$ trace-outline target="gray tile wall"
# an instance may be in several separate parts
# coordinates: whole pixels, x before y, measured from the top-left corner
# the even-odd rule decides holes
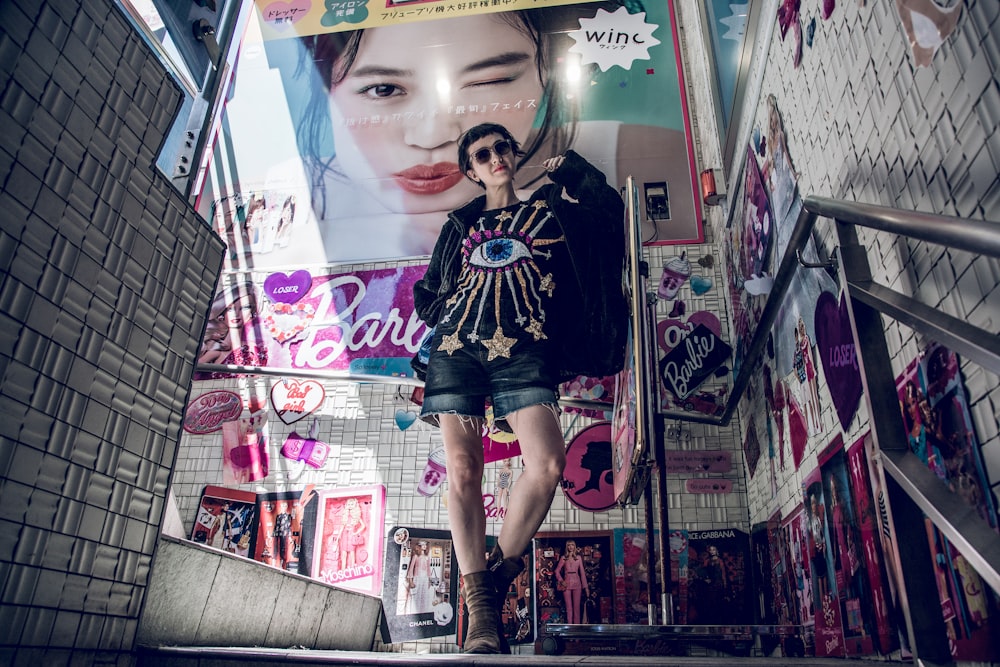
[[[181,96],[178,89],[113,4],[107,0],[7,1],[0,6],[0,373],[0,664],[132,664],[130,656],[171,474],[196,347],[221,260],[222,244],[153,164]]]
[[[830,21],[820,19],[818,5],[803,3],[801,20],[817,19],[813,46],[804,46],[801,67],[792,67],[792,36],[781,42],[777,30],[765,46],[766,64],[752,124],[766,128],[766,95],[774,94],[781,111],[790,154],[798,172],[800,193],[953,216],[1000,221],[1000,4],[991,0],[964,0],[956,29],[939,49],[929,67],[916,67],[894,2],[838,2]],[[861,230],[875,280],[994,333],[1000,331],[1000,261],[927,244],[907,242],[892,235]],[[994,493],[1000,480],[1000,378],[970,362],[961,363],[971,411]],[[791,470],[781,477],[776,495],[760,477],[749,483],[751,521],[764,521],[776,509],[787,513],[802,501],[801,474]],[[903,325],[889,323],[885,329],[896,374],[927,344]],[[818,452],[840,431],[826,387],[820,384],[820,398],[828,431],[810,441],[801,470],[814,469]],[[870,428],[864,401],[844,440],[850,444]],[[817,226],[827,253],[837,247],[833,226],[821,220]],[[749,403],[743,417],[764,411],[760,403]]]

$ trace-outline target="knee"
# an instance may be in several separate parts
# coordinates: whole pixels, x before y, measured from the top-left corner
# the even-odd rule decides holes
[[[548,456],[537,462],[536,472],[541,478],[545,480],[546,485],[556,486],[560,483],[566,464],[566,459],[565,452],[561,451]]]
[[[447,466],[447,475],[449,487],[460,494],[471,490],[477,493],[481,492],[483,472],[483,465],[471,457],[457,456],[449,458]]]

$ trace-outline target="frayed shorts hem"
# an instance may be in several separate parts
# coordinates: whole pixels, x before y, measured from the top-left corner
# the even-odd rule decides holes
[[[486,396],[447,393],[430,396],[425,396],[420,415],[421,420],[435,425],[439,425],[438,414],[454,414],[464,417],[485,419]],[[544,387],[525,387],[518,389],[497,393],[492,396],[493,414],[495,420],[502,420],[515,411],[536,405],[549,405],[555,408],[559,397],[553,389]]]

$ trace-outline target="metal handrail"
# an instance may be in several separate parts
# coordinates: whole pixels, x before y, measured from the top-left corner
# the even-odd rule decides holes
[[[975,253],[1000,258],[1000,223],[980,220],[970,220],[821,197],[809,196],[804,198],[803,205],[776,273],[754,334],[722,414],[718,416],[669,414],[669,418],[721,426],[728,425],[757,370],[771,329],[778,316],[788,288],[800,264],[798,257],[820,216],[834,219],[839,223],[868,228]],[[993,334],[972,331],[970,324],[954,326],[954,322],[943,314],[939,321],[934,318],[919,318],[934,329],[934,321],[945,322],[936,328],[937,339],[946,342],[962,353],[995,372],[1000,372],[1000,343]],[[921,323],[913,319],[899,319],[911,327],[919,328]],[[963,344],[963,339],[974,339],[975,345],[970,346]],[[957,329],[965,329],[957,336],[948,336]],[[908,311],[922,310],[918,306]]]
[[[980,255],[1000,258],[1000,223],[965,219],[811,196],[803,198],[803,206],[774,277],[774,281],[723,414],[718,418],[684,419],[724,425],[730,420],[751,380],[758,371],[765,345],[795,273],[802,264],[797,258],[820,215],[835,220],[839,242],[837,258],[862,372],[862,381],[872,420],[871,433],[884,476],[897,537],[897,547],[906,557],[897,559],[902,583],[903,615],[916,656],[922,660],[949,660],[949,652],[931,562],[930,550],[923,522],[924,515],[960,551],[988,585],[1000,592],[1000,535],[944,485],[911,450],[906,439],[886,341],[883,316],[895,320],[992,371],[1000,373],[1000,336],[873,281],[867,251],[857,240],[858,226]],[[811,270],[825,265],[808,265]]]
[[[879,230],[935,244],[1000,258],[1000,224],[995,222],[938,215],[916,211],[907,211],[881,206],[813,196],[808,196],[803,201],[803,208],[817,215],[834,219],[841,223]]]

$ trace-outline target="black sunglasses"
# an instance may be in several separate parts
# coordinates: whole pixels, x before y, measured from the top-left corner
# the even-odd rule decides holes
[[[505,156],[512,151],[512,144],[506,139],[500,140],[493,144],[492,148],[486,147],[480,149],[474,152],[472,156],[476,163],[483,165],[489,163],[491,159],[491,153],[495,153],[499,157]]]

